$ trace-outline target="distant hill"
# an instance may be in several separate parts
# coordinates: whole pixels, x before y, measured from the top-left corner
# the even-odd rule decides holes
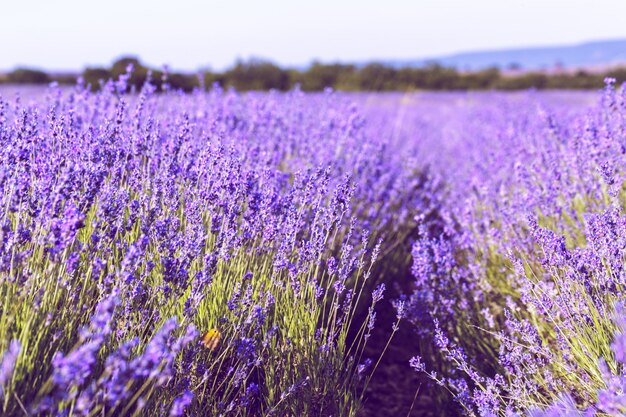
[[[621,40],[597,41],[568,46],[536,47],[508,49],[486,51],[466,52],[443,56],[412,60],[394,60],[384,61],[385,64],[396,67],[420,67],[435,62],[447,67],[454,67],[460,70],[478,70],[494,66],[505,68],[516,65],[526,70],[539,70],[553,68],[557,65],[566,69],[611,66],[626,63],[626,39]]]

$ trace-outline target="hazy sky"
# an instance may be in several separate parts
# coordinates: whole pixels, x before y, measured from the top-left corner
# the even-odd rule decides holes
[[[0,70],[24,65],[53,69],[80,69],[87,65],[108,65],[121,54],[133,53],[151,65],[170,64],[173,68],[190,70],[206,67],[221,69],[230,65],[238,58],[257,57],[267,58],[284,65],[305,65],[315,58],[324,61],[430,57],[454,52],[505,47],[568,44],[589,40],[626,38],[626,1],[622,0],[300,0],[174,0],[168,1],[152,0],[0,0]]]

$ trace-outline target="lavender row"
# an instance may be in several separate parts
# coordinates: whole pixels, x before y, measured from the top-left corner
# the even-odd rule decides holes
[[[427,188],[415,162],[390,151],[389,135],[375,135],[352,102],[338,94],[240,94],[215,87],[208,92],[158,94],[148,82],[138,94],[126,94],[127,75],[118,80],[107,82],[97,94],[81,85],[66,90],[53,86],[43,94],[0,99],[0,353],[0,404],[3,414],[56,415],[355,415],[378,358],[365,358],[362,353],[374,326],[376,305],[385,291],[375,261],[385,256],[413,229],[413,217],[420,206],[431,210],[432,203],[418,190]],[[357,314],[365,304],[366,315]]]
[[[446,129],[436,130],[447,146],[446,157],[456,161],[456,170],[439,168],[448,185],[446,204],[442,207],[443,233],[424,235],[413,246],[413,271],[416,287],[411,299],[412,318],[447,363],[443,366],[429,366],[427,358],[415,357],[411,365],[451,391],[467,414],[484,416],[542,415],[622,415],[626,410],[624,391],[623,324],[625,233],[623,174],[626,170],[626,140],[625,136],[626,92],[609,80],[603,94],[590,105],[585,97],[571,96],[567,99],[530,93],[514,96],[493,95],[477,102],[463,101]]]

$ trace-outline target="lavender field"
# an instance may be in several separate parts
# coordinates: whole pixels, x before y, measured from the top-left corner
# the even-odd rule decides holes
[[[611,80],[599,92],[437,93],[383,94],[327,92],[241,93],[214,86],[187,94],[147,83],[140,91],[129,91],[126,74],[94,93],[84,85],[23,90],[6,86],[0,93],[0,416],[526,416],[626,416],[626,91]]]

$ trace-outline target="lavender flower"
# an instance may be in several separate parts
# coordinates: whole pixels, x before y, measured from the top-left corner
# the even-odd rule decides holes
[[[187,390],[181,395],[175,399],[170,409],[169,415],[172,417],[178,417],[183,416],[185,411],[191,404],[193,400],[193,393]]]
[[[12,340],[9,345],[8,349],[3,353],[2,358],[0,362],[0,394],[4,395],[4,386],[9,382],[12,377],[18,357],[21,351],[21,343],[17,340]]]

